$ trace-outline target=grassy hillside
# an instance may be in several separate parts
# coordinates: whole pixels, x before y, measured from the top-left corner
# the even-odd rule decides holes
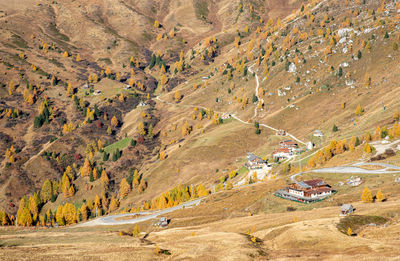
[[[368,130],[373,136],[377,126],[391,127],[398,119],[395,114],[400,110],[399,91],[399,7],[393,0],[383,4],[373,1],[241,1],[212,1],[206,0],[184,1],[94,1],[90,5],[80,1],[24,1],[23,7],[7,2],[1,7],[0,86],[0,207],[12,216],[29,208],[31,217],[43,218],[48,210],[54,214],[58,207],[67,203],[87,207],[87,216],[93,218],[97,207],[103,214],[157,207],[164,198],[172,205],[191,198],[201,197],[200,188],[204,185],[206,194],[240,180],[248,174],[243,167],[248,151],[272,161],[271,153],[283,139],[296,139],[302,145],[311,140],[317,147],[301,156],[310,158],[332,140],[342,140],[357,136],[363,141]],[[198,218],[203,215],[195,211],[191,225],[212,222],[227,218],[242,218],[250,212],[285,212],[289,204],[270,193],[289,182],[289,173],[296,172],[297,162],[293,159],[287,162],[274,162],[272,172],[274,178],[265,182],[263,189],[249,192],[221,192],[211,195],[211,208],[204,219]],[[333,166],[346,164],[373,156],[364,152],[364,144],[325,161],[318,165]],[[361,188],[354,189],[342,188],[335,196],[335,200],[316,203],[316,207],[332,207],[347,201],[357,201]],[[243,195],[250,197],[242,202],[229,201],[233,213],[223,214],[217,200],[237,199]],[[38,210],[32,209],[26,202],[18,213],[19,202],[24,196],[38,199]],[[245,235],[234,234],[252,256],[258,246],[252,245],[249,251]],[[335,184],[346,177],[318,174],[329,182]],[[374,190],[379,179],[389,183],[389,179],[380,177],[367,182]],[[295,243],[285,237],[278,248],[285,248]],[[283,129],[292,136],[276,136],[277,129]],[[317,128],[325,134],[322,138],[312,136]],[[282,229],[305,232],[296,226]],[[228,177],[233,170],[239,172],[237,177]],[[83,221],[83,209],[76,216]],[[278,243],[271,239],[271,248]],[[307,165],[308,158],[302,161],[303,166]],[[259,238],[270,233],[265,230]],[[50,188],[42,186],[50,181]]]

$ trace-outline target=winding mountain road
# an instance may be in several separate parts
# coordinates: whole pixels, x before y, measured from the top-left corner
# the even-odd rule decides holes
[[[176,206],[166,209],[158,211],[144,211],[132,213],[119,214],[101,217],[95,219],[87,222],[76,225],[76,227],[87,227],[91,226],[112,225],[116,225],[135,224],[141,222],[147,221],[158,217],[158,216],[167,214],[176,210],[190,207],[199,205],[202,199],[197,199],[192,201],[186,202]],[[133,217],[137,215],[141,215],[143,217],[139,217],[130,219],[121,219],[127,217]]]
[[[311,170],[294,174],[290,178],[292,182],[297,182],[296,177],[300,176],[306,173],[331,173],[336,174],[334,173],[347,174],[369,174],[373,175],[380,174],[389,174],[400,173],[400,167],[394,165],[383,163],[367,163],[361,162],[359,163],[355,163],[351,165],[347,166],[341,166],[325,168]],[[382,167],[382,169],[370,169],[360,168],[364,166],[375,166]]]

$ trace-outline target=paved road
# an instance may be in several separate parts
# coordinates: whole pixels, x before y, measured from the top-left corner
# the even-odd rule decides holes
[[[195,199],[197,200],[190,201],[177,206],[162,210],[154,212],[155,211],[145,211],[133,213],[120,214],[101,217],[95,219],[87,222],[78,224],[77,227],[97,226],[104,225],[116,225],[133,224],[150,220],[156,218],[161,215],[164,215],[179,209],[195,206],[199,205],[202,199]],[[116,220],[116,219],[125,217],[134,216],[137,215],[142,215],[142,217],[135,218],[123,220]]]
[[[399,144],[400,143],[400,139],[392,142],[387,141],[385,141],[389,143],[381,143],[384,142],[380,140],[378,141],[371,142],[370,144],[375,148],[376,152],[375,156],[377,156],[381,154],[385,153],[386,150],[391,148],[395,148],[397,144]]]
[[[326,168],[316,169],[298,173],[295,174],[290,177],[292,182],[296,182],[296,177],[300,176],[305,173],[311,173],[309,172],[318,173],[330,173],[353,174],[389,174],[400,173],[400,167],[394,165],[383,163],[367,163],[361,162],[348,166],[342,166]],[[383,167],[383,169],[367,169],[359,168],[363,166],[376,166]]]

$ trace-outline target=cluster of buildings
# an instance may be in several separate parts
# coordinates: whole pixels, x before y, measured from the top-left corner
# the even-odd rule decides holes
[[[248,161],[245,165],[246,168],[250,170],[260,170],[264,169],[269,168],[271,167],[266,160],[263,159],[258,156],[257,156],[252,153],[247,153],[247,159]]]
[[[330,186],[321,179],[314,179],[312,180],[302,181],[289,184],[286,188],[276,191],[275,195],[282,198],[304,203],[309,203],[322,200],[330,196],[334,191]]]
[[[294,155],[296,151],[298,148],[298,143],[292,140],[284,140],[286,141],[281,141],[279,145],[279,148],[276,148],[272,153],[272,158],[275,160],[279,160],[288,158]]]

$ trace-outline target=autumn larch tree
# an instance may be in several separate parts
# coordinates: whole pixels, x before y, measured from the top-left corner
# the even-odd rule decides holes
[[[146,135],[146,132],[145,127],[143,122],[140,122],[138,126],[138,131],[139,135],[143,135],[142,136]]]
[[[180,101],[182,96],[181,95],[179,91],[176,91],[174,95],[175,102],[179,102]]]
[[[209,194],[208,190],[203,186],[205,185],[199,184],[197,189],[198,193],[198,196],[201,197],[207,196]]]
[[[63,207],[60,205],[59,205],[56,212],[56,222],[57,222],[59,226],[63,226],[65,225],[65,221],[63,215]]]
[[[160,155],[160,160],[164,160],[166,157],[166,155],[164,151],[161,151],[159,157]]]
[[[89,158],[85,158],[84,166],[82,167],[81,171],[81,175],[82,177],[89,176],[92,170],[92,168],[89,160],[87,159]]]
[[[371,192],[368,187],[365,187],[361,196],[362,201],[365,203],[371,203],[373,202],[373,198]]]
[[[182,127],[182,137],[184,137],[190,134],[191,130],[191,127],[190,127],[188,122],[186,121]]]
[[[143,178],[142,180],[141,178],[140,183],[138,187],[138,192],[143,192],[147,187],[147,183]]]
[[[47,179],[46,179],[42,186],[41,193],[40,191],[40,196],[43,202],[46,202],[50,200],[52,195],[53,195],[52,186],[51,182]]]
[[[109,211],[110,212],[112,212],[118,209],[119,205],[119,203],[117,199],[113,196],[110,202]]]
[[[153,130],[153,126],[154,125],[150,124],[147,132],[149,132],[147,134],[149,138],[153,138],[154,135]]]
[[[109,180],[108,176],[105,170],[103,168],[100,179],[101,181],[104,186],[108,186]]]
[[[28,208],[25,206],[18,221],[19,225],[26,226],[31,226],[33,224],[33,220],[30,212]]]
[[[125,100],[125,96],[123,94],[122,92],[118,98],[118,99],[122,104]]]
[[[120,198],[122,198],[126,197],[131,190],[131,187],[125,178],[124,177],[121,181],[120,186]]]
[[[118,121],[118,120],[115,115],[114,115],[112,119],[111,120],[111,126],[116,127],[117,127],[119,122]]]
[[[95,215],[101,214],[101,211],[100,211],[102,207],[100,198],[97,194],[94,201],[93,211],[97,214]]]
[[[355,112],[357,116],[361,116],[363,114],[364,110],[361,106],[360,104],[359,104],[356,109],[356,112]]]
[[[68,176],[68,177],[71,181],[74,180],[74,173],[71,167],[71,166],[68,165],[64,173],[64,174]]]
[[[62,209],[62,214],[66,225],[70,225],[76,223],[77,217],[77,213],[75,208],[73,204],[69,203],[66,203]]]
[[[29,197],[28,203],[29,209],[29,210],[32,215],[37,217],[39,213],[39,206],[37,202],[35,201],[34,197]]]
[[[374,148],[369,144],[367,142],[364,147],[364,151],[367,153],[372,153]]]
[[[85,221],[87,220],[89,215],[87,206],[84,202],[79,210],[80,215],[82,220]]]
[[[19,206],[17,213],[17,223],[18,223],[24,209],[24,208],[26,205],[25,197],[22,197],[20,201]]]
[[[347,235],[350,236],[354,235],[353,234],[352,229],[349,227],[347,231]]]
[[[385,200],[386,199],[384,195],[385,194],[383,194],[381,189],[379,189],[376,195],[376,199],[381,202]]]
[[[133,228],[132,236],[135,237],[139,237],[141,232],[140,231],[139,227],[137,226],[139,225],[135,225],[134,230]]]

